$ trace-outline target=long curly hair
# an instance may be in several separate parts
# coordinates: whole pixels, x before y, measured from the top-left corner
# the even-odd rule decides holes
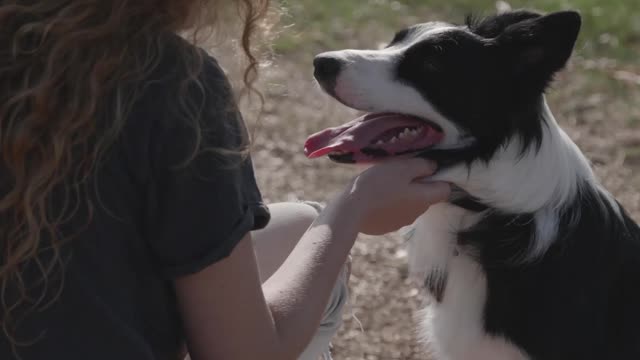
[[[0,322],[5,334],[14,346],[21,345],[13,334],[23,309],[34,310],[46,307],[59,296],[64,280],[62,245],[73,237],[60,231],[80,207],[74,199],[87,199],[82,206],[92,209],[88,195],[90,179],[102,157],[116,139],[144,81],[159,63],[163,34],[170,33],[190,34],[195,42],[206,28],[214,29],[216,24],[229,18],[228,11],[233,10],[242,27],[238,42],[249,60],[244,76],[245,87],[251,89],[259,67],[251,41],[269,7],[269,0],[0,0],[0,298]],[[194,48],[184,53],[188,70],[185,81],[196,81],[202,64],[202,54]],[[66,200],[55,204],[66,204],[62,208],[52,209],[53,197]],[[109,120],[106,126],[99,125],[97,119],[106,116]],[[34,270],[40,282],[34,285],[31,276]],[[177,101],[177,106],[187,106],[188,101]],[[25,279],[26,271],[30,273],[29,284]],[[186,108],[184,114],[194,114]]]

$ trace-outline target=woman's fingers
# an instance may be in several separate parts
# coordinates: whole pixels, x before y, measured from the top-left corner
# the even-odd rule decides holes
[[[413,180],[430,176],[434,174],[437,169],[437,165],[434,161],[418,158],[411,158],[413,159],[402,160],[397,164],[401,167],[400,171],[402,171]]]
[[[422,199],[428,204],[432,204],[445,201],[449,199],[451,192],[451,186],[449,183],[441,182],[428,182],[424,183],[416,183],[412,184],[413,187],[418,196]]]
[[[409,159],[396,159],[378,164],[369,169],[371,171],[381,172],[397,180],[401,181],[408,178],[411,181],[431,176],[437,171],[437,164],[430,160],[415,158]]]

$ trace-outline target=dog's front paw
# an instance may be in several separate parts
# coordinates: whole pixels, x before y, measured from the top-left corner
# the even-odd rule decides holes
[[[425,287],[438,303],[442,302],[447,282],[448,273],[446,269],[441,269],[436,267],[432,269],[430,273],[426,277],[424,284]]]
[[[438,204],[433,206],[414,223],[411,232],[407,232],[408,244],[409,268],[410,275],[423,283],[427,289],[438,302],[442,301],[446,287],[449,261],[456,253],[456,242],[459,220],[458,213],[462,212],[456,207],[449,204]]]

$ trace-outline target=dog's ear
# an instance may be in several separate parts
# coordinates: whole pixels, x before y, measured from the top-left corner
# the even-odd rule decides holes
[[[508,27],[494,40],[499,49],[503,51],[516,74],[529,74],[540,79],[548,77],[547,81],[558,71],[564,68],[572,53],[581,27],[581,17],[579,13],[574,11],[561,11],[519,22]]]

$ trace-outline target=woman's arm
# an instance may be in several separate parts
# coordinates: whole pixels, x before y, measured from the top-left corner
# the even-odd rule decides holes
[[[417,184],[414,179],[431,175],[435,167],[422,160],[409,160],[377,166],[368,170],[353,181],[344,193],[328,206],[319,216],[278,271],[261,287],[256,260],[250,235],[245,236],[229,257],[196,274],[176,279],[176,289],[180,308],[185,324],[190,354],[194,360],[231,359],[272,359],[277,360],[294,359],[304,350],[317,328],[338,275],[359,232],[382,233],[392,231],[411,222],[435,202],[443,200],[448,196],[448,186],[441,184]]]
[[[196,274],[177,280],[176,285],[181,311],[185,321],[190,355],[194,360],[209,359],[295,359],[304,349],[317,329],[328,298],[357,233],[353,226],[348,224],[345,216],[345,221],[335,221],[338,226],[324,225],[315,225],[307,232],[279,270],[261,288],[258,269],[251,239],[249,234],[240,242],[230,257]],[[326,209],[319,218],[327,219],[346,215]]]

